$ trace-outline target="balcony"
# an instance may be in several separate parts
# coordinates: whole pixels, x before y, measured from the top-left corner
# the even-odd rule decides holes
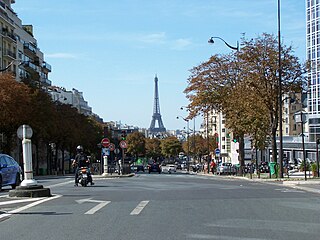
[[[9,32],[7,28],[3,28],[2,30],[2,34],[6,40],[12,42],[16,42],[16,36],[11,32]]]
[[[37,49],[34,45],[33,47],[33,44],[29,43],[24,43],[24,49],[27,54],[32,55],[36,55]]]
[[[36,72],[38,72],[38,69],[36,65],[28,61],[29,62],[24,62],[23,65],[26,70],[31,71],[29,70]]]
[[[10,50],[6,49],[4,49],[3,53],[4,57],[5,57],[11,60],[15,60],[16,58],[16,53]]]
[[[40,81],[42,86],[51,86],[52,84],[51,80],[47,79],[49,78],[40,77]]]
[[[43,62],[42,67],[42,68],[48,72],[51,72],[51,65],[46,62]]]

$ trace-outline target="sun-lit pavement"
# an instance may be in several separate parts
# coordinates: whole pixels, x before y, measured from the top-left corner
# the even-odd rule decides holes
[[[253,174],[252,177],[248,174],[245,176],[222,175],[217,175],[210,173],[211,174],[201,172],[197,173],[191,172],[190,170],[189,174],[195,174],[204,176],[208,176],[220,178],[242,179],[248,180],[249,181],[264,182],[270,184],[281,184],[290,187],[303,190],[306,191],[320,194],[320,178],[312,178],[312,177],[308,171],[307,174],[307,180],[304,179],[304,172],[302,172],[292,173],[290,177],[278,178],[270,178],[269,179],[268,174],[261,174],[261,175],[260,179],[259,177]]]

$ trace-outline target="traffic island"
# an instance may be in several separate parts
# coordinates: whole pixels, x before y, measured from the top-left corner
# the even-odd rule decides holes
[[[46,197],[50,197],[52,196],[49,188],[43,188],[43,186],[41,185],[33,185],[29,186],[19,186],[15,188],[17,189],[11,190],[9,192],[9,197],[26,197],[33,198]]]

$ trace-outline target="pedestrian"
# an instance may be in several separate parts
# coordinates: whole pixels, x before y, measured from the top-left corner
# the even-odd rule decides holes
[[[212,162],[211,160],[210,167],[212,174],[214,174],[216,166],[216,164],[213,160]]]

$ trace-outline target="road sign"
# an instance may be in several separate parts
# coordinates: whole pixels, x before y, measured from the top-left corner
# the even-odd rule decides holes
[[[112,143],[110,143],[109,148],[110,151],[114,151],[115,149],[115,145]]]
[[[119,144],[122,149],[128,148],[127,147],[127,143],[125,141],[121,141],[120,144]]]
[[[114,151],[115,154],[119,154],[120,152],[120,151],[117,147]]]
[[[102,146],[107,148],[107,146],[108,148],[110,144],[110,140],[107,138],[103,138],[101,141]]]
[[[220,154],[220,149],[218,148],[215,149],[215,154],[218,155]]]

